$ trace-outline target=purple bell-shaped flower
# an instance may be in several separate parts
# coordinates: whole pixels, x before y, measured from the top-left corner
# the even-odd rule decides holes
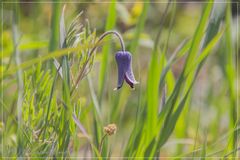
[[[131,88],[134,88],[134,84],[136,84],[138,83],[135,79],[132,69],[132,56],[130,52],[124,51],[118,51],[115,56],[116,62],[117,60],[118,72],[118,84],[116,89],[120,89],[122,87],[124,80],[129,84]]]

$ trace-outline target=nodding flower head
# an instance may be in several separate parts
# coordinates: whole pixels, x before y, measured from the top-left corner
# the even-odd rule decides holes
[[[116,90],[121,88],[123,84],[124,80],[129,84],[131,88],[134,88],[134,84],[136,84],[138,83],[135,79],[132,69],[132,56],[130,52],[126,51],[118,51],[115,56],[116,62],[117,60],[118,72],[118,84]]]

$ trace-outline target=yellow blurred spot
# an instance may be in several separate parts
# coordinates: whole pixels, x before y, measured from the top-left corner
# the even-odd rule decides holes
[[[4,31],[2,35],[3,39],[2,45],[4,49],[5,50],[11,48],[13,48],[13,44],[12,37],[10,30],[5,30],[7,31]]]
[[[131,15],[134,17],[139,17],[143,9],[143,3],[134,3],[134,5],[131,11]]]
[[[3,132],[4,130],[4,123],[2,122],[0,122],[0,132]]]
[[[2,74],[5,68],[4,66],[0,65],[0,73]]]

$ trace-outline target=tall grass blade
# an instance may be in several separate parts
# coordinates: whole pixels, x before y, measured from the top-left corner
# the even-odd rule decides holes
[[[60,10],[61,4],[59,3],[52,3],[52,8],[51,25],[51,36],[49,44],[49,52],[51,52],[59,48],[59,41],[58,43],[59,37],[59,31],[60,31],[59,27],[60,13],[61,13]],[[51,65],[51,69],[54,71],[55,70],[53,65],[52,61],[50,61],[49,68]]]
[[[101,102],[101,101],[105,84],[106,76],[108,71],[107,71],[109,60],[109,55],[111,51],[111,44],[109,43],[104,45],[102,51],[102,61],[99,74],[99,84],[98,91],[100,99],[100,104]],[[111,3],[109,3],[109,7],[107,20],[105,28],[105,32],[106,31],[114,29],[116,22],[116,2],[115,0],[111,0]],[[111,37],[106,37],[106,41],[109,41]]]
[[[18,126],[17,137],[18,135],[17,144],[17,154],[20,158],[21,157],[24,155],[24,139],[23,134],[21,129],[23,124],[22,121],[22,112],[23,94],[24,85],[23,82],[23,73],[21,69],[19,69],[16,76],[17,78],[17,87],[18,92],[17,101],[17,110]],[[19,65],[21,62],[20,53],[18,49],[19,34],[18,29],[18,5],[17,3],[13,5],[14,9],[13,18],[13,25],[12,27],[14,48],[14,56],[16,65]]]
[[[228,88],[230,97],[230,103],[229,101],[230,106],[230,110],[229,115],[230,119],[229,124],[230,129],[235,129],[237,126],[237,117],[236,90],[235,91],[236,87],[235,81],[236,79],[234,63],[234,55],[236,51],[235,49],[234,51],[234,47],[232,39],[232,25],[231,4],[229,3],[228,2],[227,6],[225,18],[226,24],[225,41],[223,41],[226,45],[225,49],[224,47],[224,52],[222,52],[225,62],[223,65],[224,67],[223,66],[224,73],[227,79]],[[224,152],[230,152],[236,149],[237,147],[237,133],[236,131],[230,136],[229,137],[228,142],[228,146],[226,146],[226,151]],[[237,154],[234,152],[230,155],[234,157]]]
[[[191,90],[193,84],[197,74],[193,73],[190,77],[186,73],[186,71],[189,67],[191,63],[195,61],[198,50],[200,46],[201,39],[202,39],[204,35],[204,31],[206,27],[208,22],[208,18],[211,12],[212,7],[212,3],[207,3],[202,13],[202,15],[198,26],[195,32],[190,49],[190,50],[185,63],[184,68],[176,84],[173,92],[169,99],[168,99],[166,104],[164,108],[160,114],[159,121],[159,125],[161,128],[162,124],[164,124],[159,137],[158,144],[156,147],[157,152],[153,154],[155,155],[156,154],[170,136],[175,126],[179,116],[181,112],[185,105],[185,103]],[[180,92],[183,88],[183,83],[186,78],[190,79],[186,82],[187,85],[185,86],[187,89],[184,95],[184,98],[180,101],[178,106],[175,112],[174,111],[174,107],[177,103]]]
[[[144,26],[146,19],[149,6],[149,0],[145,0],[144,3],[143,9],[141,14],[138,20],[138,22],[136,26],[136,30],[134,34],[134,37],[131,43],[130,48],[130,52],[134,54],[135,54],[136,48],[137,48],[140,37],[141,34],[144,28]]]

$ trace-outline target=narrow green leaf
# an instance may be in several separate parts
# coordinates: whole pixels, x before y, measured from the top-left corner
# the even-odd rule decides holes
[[[149,0],[145,0],[144,3],[143,10],[139,18],[138,22],[136,26],[136,30],[134,34],[134,37],[131,43],[130,50],[131,53],[135,54],[136,48],[137,48],[140,37],[141,34],[144,28],[145,20],[146,22],[147,13],[149,6]]]
[[[103,45],[102,54],[102,62],[100,68],[99,80],[99,84],[98,91],[100,99],[100,103],[101,103],[101,99],[103,92],[105,84],[105,83],[107,72],[109,57],[111,46],[111,44],[110,43]],[[105,32],[106,31],[113,29],[114,29],[116,22],[116,1],[114,0],[112,0],[110,4],[109,2],[109,7],[107,20],[105,28]],[[106,41],[108,41],[110,40],[109,37],[106,37]]]

